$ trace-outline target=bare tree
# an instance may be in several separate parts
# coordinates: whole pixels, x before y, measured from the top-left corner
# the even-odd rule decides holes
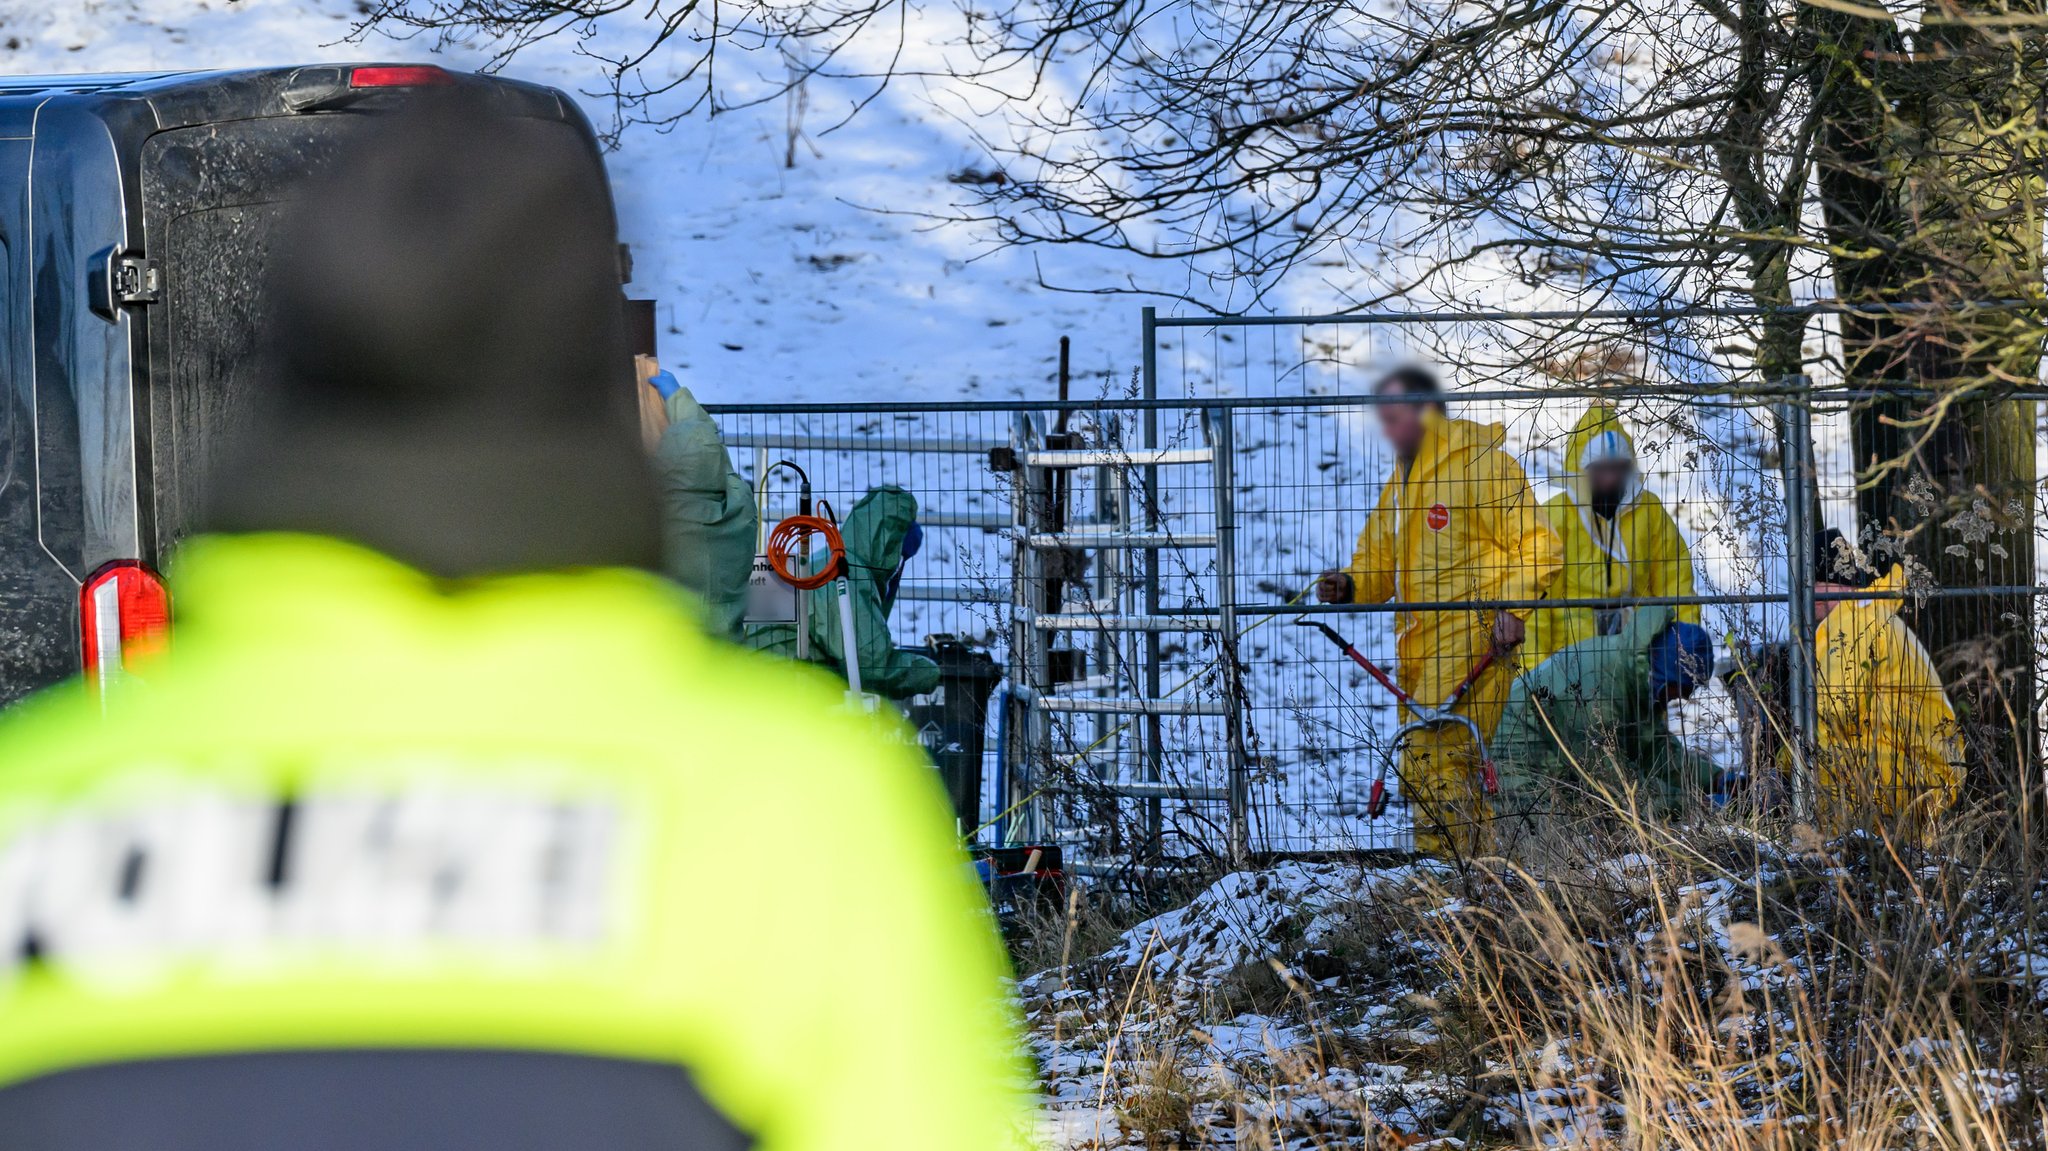
[[[613,141],[628,125],[670,126],[691,115],[765,103],[801,92],[811,76],[836,74],[845,48],[872,28],[902,43],[906,10],[900,0],[745,0],[729,5],[710,0],[359,0],[355,34],[374,32],[402,39],[426,37],[437,45],[483,48],[488,71],[504,67],[521,53],[544,42],[571,41],[603,77],[604,88],[588,94],[605,99],[614,112],[606,136]],[[786,49],[765,54],[786,66],[784,74],[736,101],[719,82],[718,63],[731,50]],[[885,84],[889,68],[874,80]]]
[[[1209,271],[1206,298],[1250,309],[1285,278],[1326,267],[1343,306],[1476,297],[1508,277],[1592,304],[1664,309],[1637,336],[1667,358],[1703,360],[1711,371],[1767,384],[1812,374],[1845,380],[1854,396],[1861,530],[1871,548],[1910,560],[1922,587],[1987,590],[2034,583],[2035,409],[2012,393],[2035,385],[2040,372],[2044,116],[2048,87],[2042,0],[1621,0],[1403,0],[1386,6],[1309,0],[1002,0],[963,4],[962,82],[1003,94],[1007,113],[982,135],[999,171],[959,213],[1015,244],[1087,245],[1194,263]],[[543,36],[587,33],[601,17],[637,12],[654,31],[646,47],[604,56],[622,118],[665,121],[719,99],[712,68],[722,41],[803,40],[811,75],[828,70],[849,38],[899,10],[886,0],[700,7],[697,0],[381,0],[368,22],[443,35],[488,36],[508,54]],[[2013,765],[2034,762],[2033,597],[2005,592],[1929,602],[1916,621],[1948,670],[1957,702],[1978,730],[1979,777],[2017,778]],[[1814,348],[1798,301],[1827,295],[1870,308],[1840,321],[1839,348]],[[685,63],[646,79],[656,51],[681,39]],[[1531,348],[1532,364],[1569,358],[1569,347]],[[1711,309],[1731,303],[1753,309],[1740,324]]]
[[[2035,388],[2040,375],[2042,271],[2044,49],[2041,6],[1936,2],[1919,12],[1919,31],[1908,37],[1882,9],[1822,10],[1813,19],[1831,50],[1819,184],[1837,291],[1845,299],[1904,307],[1845,324],[1844,370],[1867,395],[1854,414],[1855,449],[1865,470],[1858,506],[1864,532],[1880,548],[1910,559],[1934,587],[2022,587],[2035,583],[2037,405],[2010,393]],[[2034,749],[2036,614],[2032,596],[2015,593],[1928,602],[1918,611],[1918,630],[1943,658],[1953,697],[1977,739],[1974,758],[2000,779],[2022,775]]]
[[[1225,276],[1260,291],[1302,264],[1395,258],[1361,305],[1422,292],[1441,299],[1504,267],[1532,284],[1563,287],[1578,301],[1687,306],[1748,302],[1760,312],[1741,328],[1655,317],[1667,356],[1701,344],[1739,350],[1736,376],[1770,383],[1809,374],[1842,379],[1853,398],[1861,532],[1873,550],[1907,560],[1917,587],[1954,594],[1918,605],[1915,624],[1938,656],[1970,735],[1976,780],[2017,784],[2036,762],[2035,604],[2034,575],[2036,406],[2013,395],[2038,385],[2042,328],[2044,21],[2039,0],[1934,0],[1893,11],[1856,0],[1628,0],[1592,7],[1537,0],[1412,0],[1389,10],[1293,0],[1191,0],[1167,6],[1055,0],[995,16],[985,41],[1031,54],[1048,73],[1065,61],[1076,97],[1046,106],[1027,131],[989,144],[1009,165],[979,216],[1019,243],[1096,243],[1151,255],[1228,255]],[[1827,296],[1869,307],[1841,321],[1839,350],[1810,348],[1800,299]],[[1688,325],[1705,340],[1668,339]]]

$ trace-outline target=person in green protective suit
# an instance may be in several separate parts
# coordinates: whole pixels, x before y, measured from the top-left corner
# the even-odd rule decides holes
[[[662,396],[669,422],[655,449],[654,466],[662,512],[663,571],[698,597],[714,634],[738,639],[742,632],[749,582],[759,534],[759,519],[752,488],[733,467],[715,422],[690,391],[666,370],[653,373],[648,383]]]
[[[922,532],[916,521],[918,506],[914,495],[895,485],[883,485],[870,490],[847,514],[841,526],[849,566],[860,676],[864,690],[898,700],[932,691],[939,683],[939,668],[931,658],[896,647],[888,623],[904,564],[921,545]],[[844,674],[843,643],[837,582],[809,593],[810,658]],[[793,659],[797,655],[795,624],[764,624],[748,628],[746,642],[751,647]],[[829,560],[821,551],[812,561],[820,572]]]
[[[266,363],[246,430],[224,447],[203,526],[170,566],[177,618],[168,649],[103,689],[74,681],[0,717],[0,1149],[32,1151],[1017,1151],[1037,1145],[993,919],[954,836],[948,800],[921,755],[885,718],[851,714],[829,677],[717,641],[660,566],[658,497],[636,424],[617,280],[615,228],[599,152],[575,123],[470,100],[460,83],[364,120],[273,243]]]
[[[1504,815],[1529,815],[1565,805],[1570,794],[1639,792],[1648,810],[1671,812],[1712,792],[1716,768],[1710,759],[1687,748],[1667,727],[1667,705],[1690,695],[1712,675],[1712,641],[1698,625],[1678,620],[1668,606],[1633,607],[1618,634],[1596,636],[1568,645],[1515,680],[1491,749],[1500,773]]]

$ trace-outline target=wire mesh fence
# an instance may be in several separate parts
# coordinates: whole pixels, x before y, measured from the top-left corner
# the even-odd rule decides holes
[[[1981,524],[1940,522],[1987,566],[1973,585],[1816,589],[1814,531],[1835,525],[1880,569],[1907,546],[1872,528],[1856,434],[1874,401],[1827,377],[1832,316],[1813,317],[1812,378],[1774,384],[1741,376],[1727,347],[1746,317],[1425,317],[1396,324],[1347,319],[1158,321],[1147,313],[1140,366],[1126,390],[1067,403],[729,406],[714,409],[738,466],[760,488],[768,523],[796,509],[795,478],[776,461],[800,463],[817,494],[841,511],[884,484],[915,496],[926,544],[904,567],[889,625],[898,644],[932,651],[938,635],[987,652],[1002,669],[961,822],[983,841],[1060,842],[1082,857],[1118,859],[1440,846],[1463,809],[1433,793],[1423,720],[1479,658],[1498,610],[1526,619],[1521,671],[1585,638],[1620,643],[1636,618],[1698,623],[1713,645],[1712,674],[1659,698],[1543,701],[1532,672],[1518,701],[1509,660],[1481,677],[1458,707],[1506,745],[1538,723],[1623,725],[1591,742],[1639,749],[1699,804],[1747,779],[1762,784],[1812,756],[1819,728],[1880,721],[1858,701],[1885,689],[1865,676],[1854,689],[1815,661],[1814,623],[1838,602],[1900,605],[1909,632],[1939,611],[2038,635],[2032,507],[1984,509]],[[1487,483],[1418,503],[1401,479],[1421,472],[1389,447],[1381,415],[1404,399],[1372,390],[1388,367],[1421,361],[1443,371],[1450,419],[1469,429],[1458,469],[1485,458]],[[1500,559],[1484,536],[1517,517],[1563,541],[1548,558]],[[1588,483],[1589,440],[1613,434],[1632,467],[1613,496]],[[1361,534],[1382,502],[1408,530],[1391,551],[1353,563]],[[1992,667],[2006,685],[2019,753],[2032,764],[2033,688]],[[1333,568],[1372,577],[1371,593],[1325,605],[1312,589]],[[1505,788],[1476,807],[1527,814],[1537,786],[1510,765]],[[1447,753],[1458,786],[1491,791],[1478,764]],[[1653,690],[1586,674],[1570,682],[1615,695]],[[2036,480],[2038,418],[2029,406],[2026,480]],[[1960,670],[1951,651],[1933,673],[1952,685]]]

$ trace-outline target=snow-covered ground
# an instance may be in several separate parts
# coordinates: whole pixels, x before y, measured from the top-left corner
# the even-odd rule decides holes
[[[778,98],[713,117],[698,114],[661,129],[629,128],[609,160],[625,235],[637,258],[633,294],[658,299],[663,356],[707,402],[1046,397],[1060,335],[1072,336],[1081,381],[1125,380],[1139,359],[1137,309],[1151,302],[1170,314],[1243,308],[1245,289],[1203,277],[1203,266],[1111,254],[1079,245],[1031,250],[1004,249],[983,227],[939,221],[973,195],[955,176],[994,167],[974,135],[997,124],[1000,105],[987,91],[932,78],[960,33],[950,5],[914,9],[901,44],[893,26],[854,43],[841,58],[842,71],[880,70],[891,61],[918,75],[877,90],[868,81],[815,79],[809,85],[794,166],[786,166],[788,105]],[[489,44],[443,45],[431,37],[357,36],[357,0],[0,0],[0,74],[40,74],[225,68],[339,60],[427,60],[466,70],[490,61]],[[600,128],[614,122],[601,67],[567,36],[523,48],[506,71],[575,94]],[[1371,249],[1353,247],[1349,266],[1313,266],[1266,288],[1265,310],[1305,313],[1340,310],[1356,285],[1380,278]],[[719,88],[729,104],[772,93],[787,71],[779,54],[732,45],[720,56]],[[1525,285],[1482,261],[1460,282],[1461,303],[1569,308],[1571,295]],[[593,48],[639,44],[646,27],[632,14],[601,23]],[[1347,353],[1354,368],[1417,351],[1397,338],[1362,341]],[[648,61],[650,74],[681,61],[687,48]]]
[[[843,128],[826,132],[868,88],[818,81],[808,93],[810,130],[792,168],[785,168],[785,106],[778,101],[713,118],[699,116],[665,131],[628,131],[610,161],[625,239],[635,253],[634,295],[658,299],[662,356],[705,401],[999,398],[1049,394],[1060,334],[1073,337],[1078,374],[1118,374],[1135,364],[1137,299],[1097,297],[1039,287],[1040,263],[1031,253],[995,250],[980,233],[925,218],[961,197],[950,177],[985,161],[957,120],[934,109],[925,90],[909,81],[892,88]],[[438,50],[427,38],[347,40],[359,15],[352,0],[0,0],[0,73],[21,74],[202,69],[364,59],[431,60],[466,70],[488,59],[480,48]],[[565,41],[532,47],[507,71],[578,94],[596,124],[610,122],[600,69]],[[1047,281],[1088,288],[1160,277],[1185,289],[1185,271],[1065,250],[1042,270]],[[759,89],[783,67],[772,51],[754,59],[735,51],[721,65],[736,93]],[[618,34],[638,34],[629,20]]]
[[[2031,1030],[2024,1017],[2048,998],[2038,946],[2026,942],[2028,888],[1993,877],[1951,882],[1938,894],[1871,874],[1867,839],[1789,847],[1738,829],[1696,830],[1688,843],[1713,864],[1624,853],[1556,875],[1544,903],[1516,875],[1474,882],[1437,863],[1388,868],[1295,863],[1223,876],[1186,905],[1135,925],[1101,953],[1020,981],[1056,1145],[1074,1151],[1166,1146],[1328,1148],[1609,1145],[1625,1132],[1743,1130],[1760,1123],[1801,1124],[1802,1106],[1871,1113],[1871,1124],[1966,1124],[2014,1105],[2044,1071],[1999,1036]],[[1933,902],[1950,962],[1988,996],[2007,998],[2019,1023],[1992,1011],[1944,1032],[1924,1001],[1881,984],[1884,963],[1829,935],[1831,918]],[[1583,933],[1575,967],[1472,987],[1494,967],[1457,945],[1474,937],[1433,926],[1456,919]],[[1531,1013],[1575,987],[1628,1004],[1646,1046],[1620,1048],[1569,1013],[1506,1033],[1475,999],[1494,995]],[[1708,1105],[1627,1085],[1685,1043],[1668,1032],[1702,1018],[1725,1046],[1719,1066],[1683,1063],[1673,1082],[1700,1075],[1725,1091]],[[1853,1002],[1866,986],[1902,1007],[1899,1017],[1834,1030],[1798,1006],[1802,996]],[[1768,1087],[1853,1060],[1852,1050],[1888,1076],[1845,1074],[1823,1099]],[[1917,936],[1875,913],[1852,930]],[[1699,961],[1702,977],[1675,976],[1672,949]],[[1570,906],[1569,919],[1545,918],[1543,907]],[[1940,885],[1932,860],[1918,880]],[[1695,1017],[1678,1002],[1706,1004]]]
[[[899,80],[877,96],[868,82],[813,80],[792,167],[783,100],[626,132],[608,161],[636,271],[631,293],[657,300],[662,357],[707,403],[1048,398],[1061,335],[1072,337],[1078,395],[1121,394],[1141,358],[1137,310],[1148,302],[1170,315],[1243,306],[1199,268],[1077,247],[1004,249],[984,228],[938,221],[972,192],[953,177],[992,165],[974,141],[999,106],[986,95],[924,78]],[[488,46],[351,36],[360,14],[356,0],[0,0],[0,70],[15,74],[231,67],[349,59],[434,60],[462,70],[489,60]],[[1356,410],[1242,418],[1239,428],[1240,597],[1268,602],[1349,555],[1351,538],[1389,467],[1367,415]],[[1446,364],[1453,387],[1493,389],[1556,383],[1530,366],[1529,335],[1494,325],[1236,332],[1190,328],[1160,333],[1160,380],[1164,393],[1258,395],[1356,392],[1386,363],[1420,357]],[[1635,409],[1649,482],[1690,532],[1704,593],[1782,590],[1774,450],[1757,410],[1651,401]],[[1247,651],[1272,795],[1314,821],[1361,790],[1393,721],[1376,690],[1314,666],[1331,656],[1279,625],[1258,635]],[[893,478],[963,516],[1002,512],[1004,486],[972,461],[869,452],[808,461],[820,475],[839,474],[842,507],[872,483]],[[1503,421],[1542,498],[1554,489],[1563,438],[1582,403],[1556,399],[1471,406],[1464,414]],[[595,123],[612,120],[599,66],[566,38],[522,50],[509,72],[578,94]],[[925,552],[909,580],[1004,587],[1009,559],[994,537],[953,534]],[[1269,289],[1267,309],[1313,314],[1341,307],[1368,268],[1311,266]],[[1709,332],[1637,350],[1640,372],[1650,381],[1720,382]],[[1570,308],[1570,296],[1490,274],[1482,261],[1463,279],[1461,304]],[[945,630],[1001,639],[998,614],[909,603],[896,620],[902,641]],[[956,33],[947,4],[914,11],[902,63],[929,78]],[[720,85],[730,101],[774,91],[786,66],[772,50],[722,56]],[[1705,613],[1716,637],[1783,638],[1782,610],[1739,606]],[[1689,709],[1688,728],[1726,753],[1726,701],[1710,698]],[[1391,659],[1390,619],[1370,616],[1346,625],[1368,654]],[[899,46],[893,34],[854,44],[844,70],[878,69]],[[816,421],[814,429],[876,436],[909,431],[900,423]],[[1846,432],[1828,424],[1821,450],[1829,466],[1844,470]],[[990,435],[991,419],[926,422],[941,434]],[[628,18],[601,25],[596,48],[643,35]],[[1384,831],[1349,820],[1338,834],[1384,843]],[[1198,520],[1207,498],[1192,490],[1175,497]],[[1213,750],[1221,735],[1189,728],[1187,742]],[[1176,679],[1207,664],[1198,651],[1168,673]],[[1843,522],[1848,501],[1834,498],[1828,512]],[[1318,743],[1341,751],[1320,762]]]
[[[783,101],[626,132],[609,160],[625,237],[635,252],[634,295],[656,298],[663,359],[707,402],[1002,399],[1051,396],[1059,336],[1071,336],[1079,395],[1122,392],[1140,359],[1138,308],[1149,301],[1169,315],[1196,310],[1162,296],[1090,293],[1106,287],[1154,288],[1226,309],[1238,302],[1192,267],[1079,248],[1004,249],[977,227],[934,222],[970,193],[950,178],[991,164],[973,141],[991,101],[922,78],[898,81],[842,125],[847,110],[874,92],[865,82],[813,80],[792,167]],[[352,0],[0,0],[0,70],[17,73],[215,68],[345,59],[433,59],[456,69],[487,61],[486,46],[351,36],[359,13]],[[1351,535],[1388,467],[1367,417],[1326,411],[1267,429],[1241,429],[1242,596],[1262,600],[1348,555]],[[1269,803],[1300,809],[1274,826],[1275,835],[1303,834],[1362,788],[1393,718],[1373,690],[1342,689],[1312,666],[1331,655],[1270,627],[1251,654]],[[1161,387],[1167,394],[1269,394],[1356,391],[1378,365],[1416,356],[1497,364],[1514,355],[1511,332],[1440,329],[1325,329],[1269,342],[1194,328],[1160,334]],[[1755,586],[1755,524],[1731,524],[1727,510],[1757,491],[1751,429],[1704,413],[1700,433],[1645,442],[1653,482],[1702,541],[1703,581],[1716,590]],[[963,515],[1002,511],[1003,485],[970,460],[860,453],[807,461],[827,486],[841,476],[840,506],[873,483],[892,478]],[[523,50],[509,71],[581,95],[593,122],[610,123],[600,67],[565,38]],[[1556,451],[1579,403],[1491,405],[1468,414],[1505,421],[1539,484],[1557,469]],[[1007,579],[1005,546],[970,533],[929,548],[910,580],[1000,586]],[[1315,267],[1273,289],[1266,306],[1300,313],[1331,310],[1344,300],[1346,268]],[[896,621],[906,642],[941,629],[1001,638],[996,616],[910,603]],[[721,85],[730,100],[772,90],[785,66],[773,52],[723,56]],[[928,72],[954,31],[942,5],[918,15],[905,64]],[[1471,300],[1527,306],[1567,305],[1504,278],[1490,285],[1480,269]],[[1452,370],[1453,386],[1517,387],[1539,382],[1530,371]],[[1376,616],[1350,625],[1367,652],[1391,660],[1390,619]],[[1221,732],[1187,724],[1177,739],[1213,767]],[[854,45],[847,70],[877,67],[898,45],[889,37]],[[1389,829],[1346,819],[1337,840],[1386,843]],[[1754,634],[1763,620],[1731,612],[1717,632]],[[1168,669],[1175,680],[1207,666],[1199,651]],[[1208,500],[1192,490],[1171,497],[1199,519]],[[1313,768],[1303,749],[1333,744],[1346,750]],[[824,431],[895,434],[904,427],[815,425]],[[957,420],[938,431],[984,435],[990,422]],[[642,33],[629,19],[599,30],[622,42]],[[1700,461],[1702,441],[1731,449]]]

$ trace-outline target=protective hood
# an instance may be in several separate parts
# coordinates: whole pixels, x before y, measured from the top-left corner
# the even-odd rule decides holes
[[[1432,410],[1424,415],[1425,434],[1421,447],[1409,473],[1410,480],[1424,480],[1443,468],[1474,454],[1501,448],[1505,442],[1505,429],[1503,424],[1450,418]]]
[[[1592,464],[1606,460],[1625,460],[1633,465],[1636,461],[1636,447],[1626,426],[1612,406],[1598,402],[1588,406],[1571,433],[1566,444],[1561,481],[1578,507],[1589,508],[1592,501],[1583,470]],[[1631,480],[1620,501],[1617,517],[1637,500],[1642,489],[1639,472]]]
[[[654,486],[640,438],[619,281],[615,223],[602,160],[586,131],[567,122],[508,115],[471,92],[422,93],[407,110],[375,118],[296,203],[269,260],[263,372],[248,423],[225,447],[222,464],[209,478],[205,527],[226,532],[292,531],[351,539],[440,577],[602,566],[656,567],[661,555]]]
[[[867,571],[878,584],[885,584],[903,562],[903,544],[917,515],[918,503],[912,495],[897,485],[882,485],[868,492],[847,514],[841,529],[850,562],[854,567]]]

